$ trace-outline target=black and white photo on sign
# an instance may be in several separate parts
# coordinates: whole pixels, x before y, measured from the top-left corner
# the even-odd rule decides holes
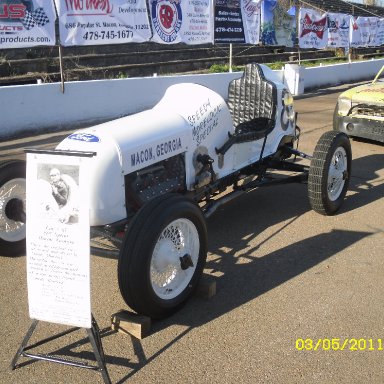
[[[37,175],[36,186],[39,192],[36,196],[36,207],[39,212],[39,216],[54,220],[67,224],[72,224],[78,222],[79,200],[79,166],[67,165],[47,164],[43,163],[37,165]]]

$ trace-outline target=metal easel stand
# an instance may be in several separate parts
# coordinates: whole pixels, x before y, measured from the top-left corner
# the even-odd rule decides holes
[[[112,384],[105,364],[105,358],[100,336],[100,331],[96,321],[92,315],[92,325],[90,329],[86,328],[91,345],[97,362],[97,366],[87,364],[89,363],[56,357],[51,355],[34,354],[26,352],[32,347],[28,347],[27,344],[38,324],[38,320],[33,320],[31,325],[24,338],[18,350],[11,363],[11,369],[15,370],[18,359],[22,356],[36,360],[41,360],[77,367],[99,371],[103,378],[105,384]]]

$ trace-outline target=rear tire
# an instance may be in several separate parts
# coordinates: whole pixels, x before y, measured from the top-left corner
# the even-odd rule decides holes
[[[199,207],[190,200],[181,195],[169,194],[154,199],[144,206],[136,215],[129,227],[123,241],[119,256],[118,269],[118,278],[121,294],[128,306],[137,312],[155,318],[162,318],[168,316],[181,307],[194,291],[202,274],[206,259],[207,251],[207,233],[205,219]]]
[[[348,188],[351,172],[352,155],[350,142],[347,135],[341,132],[334,131],[330,131],[323,134],[320,138],[316,146],[311,162],[308,180],[308,192],[310,204],[313,210],[324,215],[332,215],[337,212],[342,204]]]
[[[26,219],[25,215],[26,199],[26,169],[25,162],[16,160],[12,160],[0,164],[0,256],[16,256],[25,255],[26,249],[26,230],[25,225]]]

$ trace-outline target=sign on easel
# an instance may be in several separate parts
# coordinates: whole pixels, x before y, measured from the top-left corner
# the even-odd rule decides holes
[[[43,153],[33,153],[27,153],[27,186],[26,207],[28,220],[26,237],[27,241],[27,271],[29,314],[32,319],[85,328],[91,328],[90,268],[90,251],[89,208],[87,196],[87,173],[89,157],[68,156],[63,154]]]

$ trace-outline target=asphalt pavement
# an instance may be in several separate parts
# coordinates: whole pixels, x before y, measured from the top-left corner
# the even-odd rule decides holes
[[[384,307],[383,303],[384,283],[384,145],[352,140],[353,159],[350,189],[340,212],[332,217],[321,216],[310,209],[306,185],[293,184],[263,188],[239,198],[221,208],[208,220],[209,252],[205,275],[216,282],[217,290],[215,297],[206,299],[195,296],[177,313],[168,319],[152,323],[151,335],[141,340],[110,330],[110,316],[122,309],[126,309],[117,285],[117,259],[92,256],[92,311],[100,327],[107,369],[113,383],[158,384],[203,383],[384,383]],[[31,323],[28,313],[26,278],[26,257],[0,258],[0,310],[1,316],[0,339],[0,382],[4,384],[55,383],[104,383],[99,372],[40,361],[32,363],[22,357],[18,369],[11,371],[9,365]],[[295,107],[299,113],[298,124],[302,130],[299,149],[310,154],[322,133],[331,129],[334,106],[338,95],[344,87],[315,91],[296,98]],[[85,330],[40,322],[30,341],[37,344],[35,351],[88,360],[94,358]],[[9,156],[16,147],[15,143],[2,143],[1,157]],[[40,341],[64,331],[70,332],[39,346]],[[54,138],[43,136],[48,147]]]

